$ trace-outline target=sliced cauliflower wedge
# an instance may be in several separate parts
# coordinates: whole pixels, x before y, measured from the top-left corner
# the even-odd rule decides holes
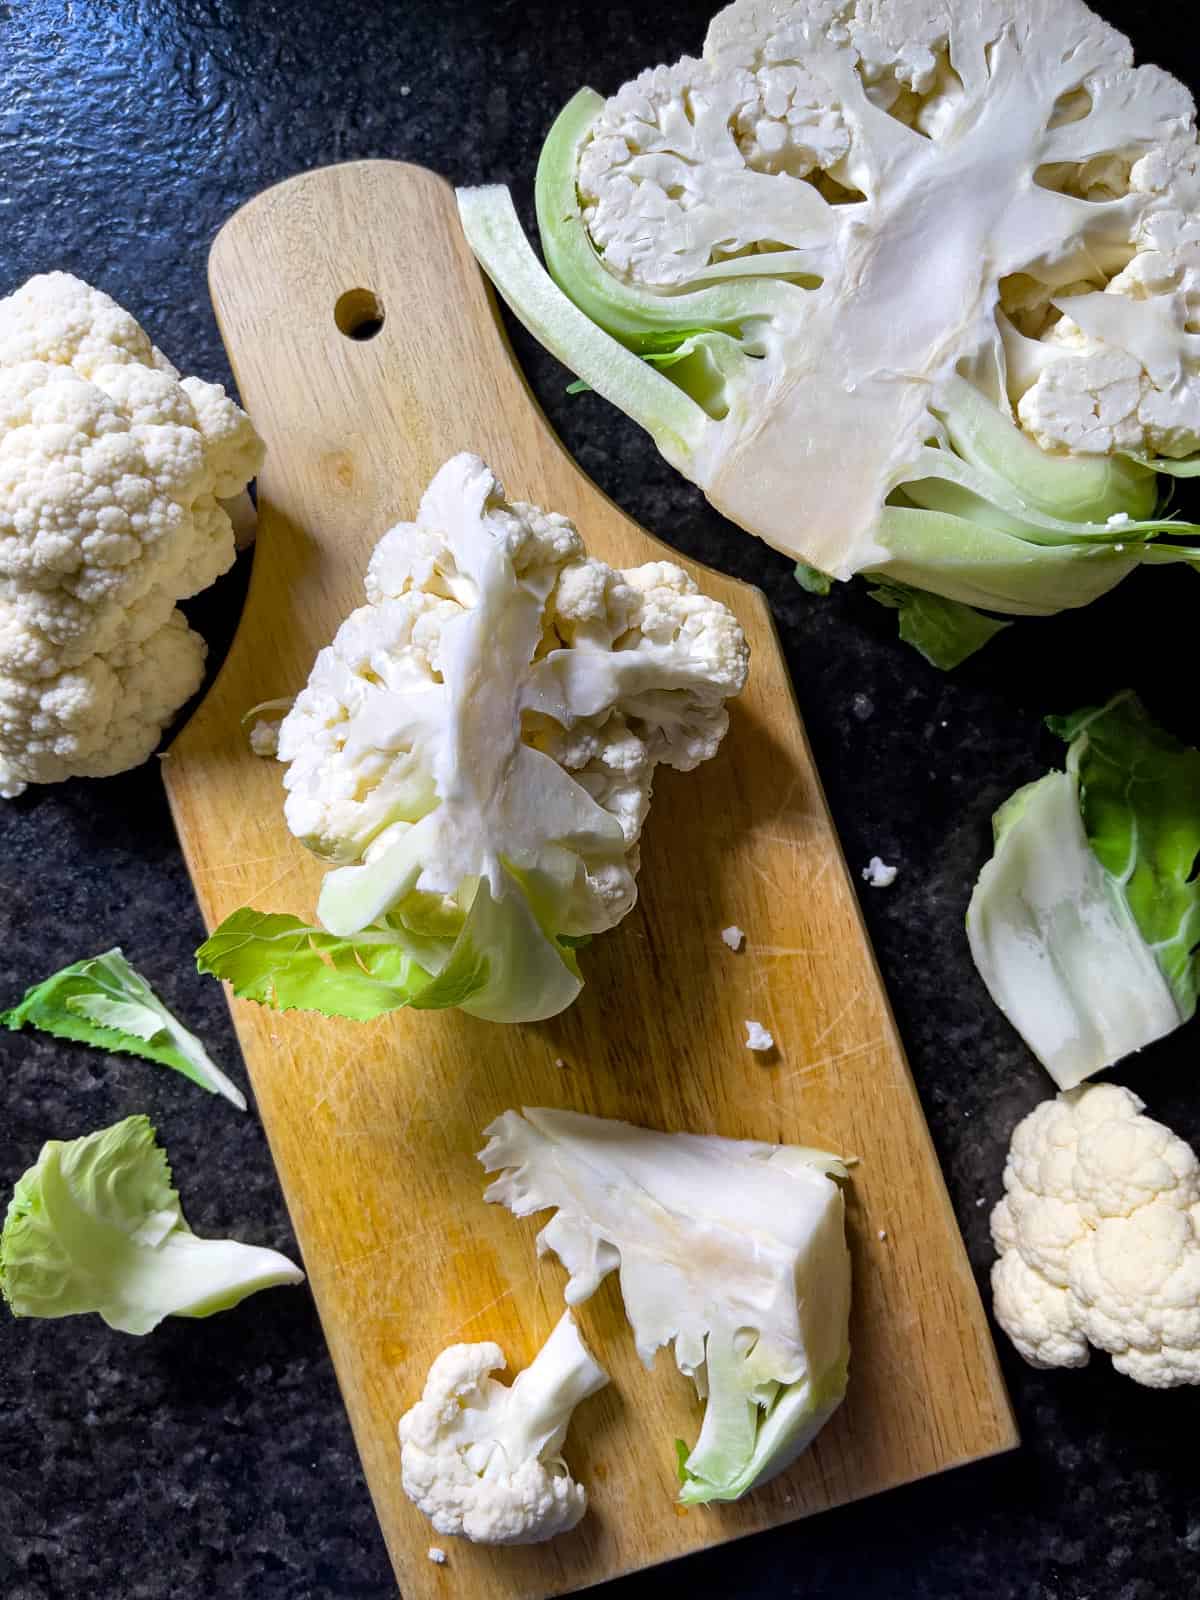
[[[234,562],[234,530],[224,502],[237,500],[262,463],[262,445],[249,419],[220,386],[180,376],[132,317],[106,294],[63,272],[37,276],[0,303],[0,796],[14,798],[29,785],[116,774],[147,760],[167,724],[202,682],[206,646],[175,605],[211,585]]]
[[[492,1342],[452,1345],[438,1356],[428,1373],[422,1397],[400,1420],[403,1490],[430,1520],[437,1534],[464,1537],[476,1543],[507,1545],[544,1542],[575,1527],[587,1511],[587,1488],[572,1477],[561,1454],[575,1407],[609,1383],[608,1375],[589,1352],[569,1311],[565,1312],[532,1363],[506,1387],[491,1375],[508,1364],[499,1346]]]
[[[888,584],[939,596],[941,607],[900,606],[903,636],[948,665],[993,635],[960,607],[1043,615],[1090,602],[1144,562],[1200,561],[1200,550],[1155,538],[1197,531],[1163,516],[1157,476],[1200,473],[1200,158],[1193,101],[1185,86],[1155,66],[1135,66],[1130,42],[1078,0],[736,0],[712,19],[702,56],[646,70],[608,98],[581,89],[549,131],[537,173],[537,214],[548,277],[529,249],[505,189],[460,190],[460,210],[470,244],[519,318],[581,378],[647,428],[664,454],[737,524],[798,559],[808,588],[866,571]]]
[[[678,567],[661,561],[620,572],[589,556],[569,519],[504,497],[502,486],[479,457],[463,453],[443,465],[424,495],[416,522],[392,528],[374,550],[366,577],[367,603],[346,619],[279,727],[277,757],[287,765],[285,814],[292,833],[331,864],[317,905],[321,928],[244,909],[227,919],[200,951],[201,968],[233,982],[236,993],[272,1004],[368,1018],[403,1005],[461,1008],[490,1020],[537,1020],[565,1009],[582,986],[573,948],[619,923],[635,903],[640,841],[658,765],[690,770],[715,754],[729,722],[725,702],[745,684],[749,650],[736,618]]]
[[[995,1316],[1025,1359],[1037,1367],[1083,1367],[1089,1362],[1091,1346],[1108,1353],[1116,1370],[1153,1389],[1200,1383],[1200,1165],[1190,1145],[1144,1113],[1143,1102],[1128,1089],[1105,1083],[1069,1091],[1039,1105],[1015,1128],[1004,1174],[1005,1197],[994,1209],[990,1225],[999,1257],[991,1271]]]
[[[639,1355],[649,1369],[662,1346],[673,1345],[676,1363],[706,1405],[696,1445],[676,1443],[681,1503],[734,1501],[795,1463],[837,1409],[848,1384],[851,1263],[846,1243],[844,1199],[837,1180],[849,1175],[842,1159],[822,1150],[690,1134],[668,1134],[561,1109],[507,1110],[485,1130],[489,1140],[478,1159],[494,1178],[484,1197],[523,1217],[546,1209],[555,1212],[538,1235],[538,1254],[555,1253],[570,1274],[564,1293],[569,1307],[584,1302],[614,1270]]]

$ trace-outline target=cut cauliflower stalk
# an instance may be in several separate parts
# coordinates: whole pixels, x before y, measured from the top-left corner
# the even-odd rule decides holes
[[[579,1403],[605,1386],[609,1377],[587,1350],[570,1313],[565,1313],[531,1365],[518,1374],[510,1387],[497,1382],[491,1374],[506,1367],[506,1357],[495,1343],[459,1344],[442,1351],[429,1370],[421,1400],[404,1415],[399,1424],[404,1492],[430,1520],[437,1534],[464,1537],[476,1543],[507,1545],[543,1542],[575,1527],[587,1511],[587,1489],[572,1478],[561,1454],[572,1415]],[[445,1561],[444,1553],[430,1550],[430,1560]]]
[[[1154,1389],[1200,1383],[1200,1166],[1189,1144],[1143,1113],[1143,1102],[1126,1088],[1105,1083],[1067,1092],[1038,1106],[1014,1131],[1004,1177],[1006,1196],[994,1209],[990,1225],[999,1256],[992,1271],[995,1316],[1025,1359],[1037,1367],[1082,1367],[1089,1362],[1091,1345],[1110,1354],[1116,1370]]]
[[[509,1109],[485,1130],[490,1140],[478,1158],[494,1179],[484,1197],[522,1216],[553,1208],[537,1239],[538,1255],[554,1252],[571,1274],[563,1292],[569,1307],[588,1299],[614,1270],[640,1358],[649,1370],[660,1347],[672,1344],[677,1365],[706,1403],[699,1437],[690,1452],[676,1440],[683,1504],[735,1500],[793,1464],[840,1405],[848,1380],[851,1274],[842,1194],[834,1179],[848,1175],[842,1159],[820,1150],[688,1134],[667,1134],[562,1110],[526,1107],[522,1115]]]
[[[213,583],[234,561],[234,531],[222,501],[239,497],[261,464],[262,446],[249,419],[218,385],[180,376],[130,315],[107,295],[63,272],[35,277],[0,305],[0,796],[14,798],[29,785],[118,773],[147,760],[166,725],[202,682],[206,647],[175,606]]]
[[[573,947],[616,925],[635,904],[640,840],[658,765],[687,771],[715,755],[729,722],[725,701],[744,686],[749,652],[737,618],[675,565],[658,561],[620,572],[589,556],[570,520],[506,498],[501,485],[479,457],[461,453],[442,466],[423,497],[417,521],[388,531],[373,553],[366,578],[367,605],[350,614],[278,729],[289,828],[305,845],[337,866],[324,879],[317,912],[325,932],[245,907],[226,921],[201,952],[202,969],[233,982],[236,993],[268,1003],[363,1017],[404,1005],[457,1006],[490,1020],[532,1022],[570,1005],[582,985]],[[313,937],[324,942],[337,971],[313,956]]]

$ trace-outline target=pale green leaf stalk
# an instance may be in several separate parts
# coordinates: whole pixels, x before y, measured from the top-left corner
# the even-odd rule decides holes
[[[69,1142],[48,1141],[36,1162],[18,1181],[0,1235],[0,1291],[16,1317],[54,1318],[95,1312],[115,1330],[140,1335],[151,1332],[167,1315],[200,1319],[234,1306],[261,1289],[303,1281],[303,1273],[278,1252],[229,1240],[202,1239],[193,1234],[183,1216],[166,1157],[146,1116],[132,1116],[111,1127]]]

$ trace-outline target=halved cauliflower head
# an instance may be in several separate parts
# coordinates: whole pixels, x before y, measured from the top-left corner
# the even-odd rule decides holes
[[[994,1209],[990,1225],[999,1256],[992,1273],[995,1316],[1026,1360],[1039,1367],[1081,1367],[1088,1363],[1091,1345],[1110,1354],[1116,1369],[1148,1387],[1163,1388],[1200,1383],[1200,1164],[1190,1146],[1163,1125],[1143,1115],[1143,1102],[1126,1088],[1105,1083],[1063,1093],[1037,1107],[1014,1131],[1004,1177],[1006,1196]]]
[[[505,1355],[495,1343],[453,1345],[439,1355],[428,1372],[422,1399],[400,1419],[403,1485],[407,1495],[431,1521],[437,1533],[497,1545],[543,1542],[574,1527],[587,1511],[586,1487],[572,1478],[561,1453],[575,1406],[608,1383],[608,1377],[584,1345],[570,1312],[566,1312],[531,1365],[506,1387],[491,1375],[506,1366]]]
[[[388,910],[425,933],[451,929],[475,883],[485,880],[497,901],[519,884],[549,932],[576,938],[612,927],[635,903],[639,841],[658,764],[688,770],[714,755],[729,722],[725,703],[745,682],[749,654],[741,628],[728,608],[703,594],[684,570],[663,561],[620,572],[589,556],[571,521],[524,502],[506,502],[502,487],[480,458],[463,453],[444,465],[425,493],[416,524],[400,524],[382,537],[365,579],[368,603],[345,620],[279,729],[278,757],[287,764],[287,824],[308,847],[338,864],[366,863],[361,876],[329,875],[321,917],[334,932],[353,933]],[[354,891],[354,904],[334,903],[344,885]]]
[[[262,446],[248,417],[217,385],[181,378],[132,317],[107,296],[65,273],[37,277],[0,304],[0,793],[11,797],[29,784],[119,772],[146,760],[170,718],[202,682],[205,647],[174,606],[208,586],[233,563],[233,527],[222,501],[240,494],[261,463]]]
[[[1076,0],[738,0],[713,17],[702,54],[642,72],[607,99],[581,88],[553,124],[538,164],[537,213],[549,282],[525,242],[510,197],[498,187],[461,191],[460,209],[471,245],[519,317],[583,380],[645,426],[664,454],[733,521],[830,578],[865,572],[957,602],[1009,614],[1045,614],[1091,602],[1144,561],[1196,561],[1198,550],[1149,541],[1195,530],[1162,520],[1156,475],[1200,454],[1200,201],[1195,107],[1186,87],[1154,65],[1135,66],[1130,41]]]

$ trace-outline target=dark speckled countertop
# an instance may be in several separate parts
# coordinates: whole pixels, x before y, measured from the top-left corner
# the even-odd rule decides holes
[[[422,161],[457,181],[512,180],[525,206],[539,141],[555,110],[583,79],[609,91],[641,66],[699,49],[709,5],[593,5],[580,0],[244,3],[192,0],[20,0],[0,6],[0,292],[52,267],[70,269],[114,293],[186,370],[229,381],[205,286],[206,248],[223,219],[259,189],[313,165],[372,155]],[[773,604],[830,802],[852,867],[877,853],[901,867],[894,888],[862,891],[868,921],[980,1285],[991,1261],[987,1222],[1012,1124],[1052,1087],[987,999],[967,957],[961,921],[995,805],[1057,756],[1038,719],[1132,683],[1178,733],[1200,740],[1192,649],[1200,579],[1148,570],[1081,616],[1016,627],[952,677],[939,675],[894,639],[894,620],[854,587],[818,602],[792,584],[787,561],[733,530],[660,460],[646,439],[594,396],[564,397],[562,371],[519,338],[518,347],[547,410],[586,470],[638,520],[687,552],[760,583]],[[111,1333],[95,1319],[0,1324],[0,1594],[7,1600],[384,1600],[394,1589],[308,1293],[277,1291],[207,1323],[170,1322],[145,1341]],[[1200,1591],[1200,1499],[1195,1486],[1200,1394],[1143,1392],[1098,1360],[1083,1373],[1037,1374],[1001,1348],[1025,1442],[1022,1451],[606,1590],[629,1600],[683,1584],[691,1595],[856,1600],[1173,1600]],[[0,1000],[68,961],[118,942],[223,1059],[238,1060],[220,989],[192,972],[201,927],[154,764],[120,779],[48,789],[0,806]],[[70,1136],[144,1109],[159,1125],[194,1226],[294,1248],[260,1127],[163,1071],[36,1037],[4,1037],[0,1184],[6,1191],[48,1136]],[[1126,1075],[1165,1122],[1200,1141],[1195,1027],[1147,1052]],[[1200,55],[1176,31],[1188,8],[1102,1],[1144,54],[1200,84]],[[219,657],[238,614],[246,560],[191,612]]]

